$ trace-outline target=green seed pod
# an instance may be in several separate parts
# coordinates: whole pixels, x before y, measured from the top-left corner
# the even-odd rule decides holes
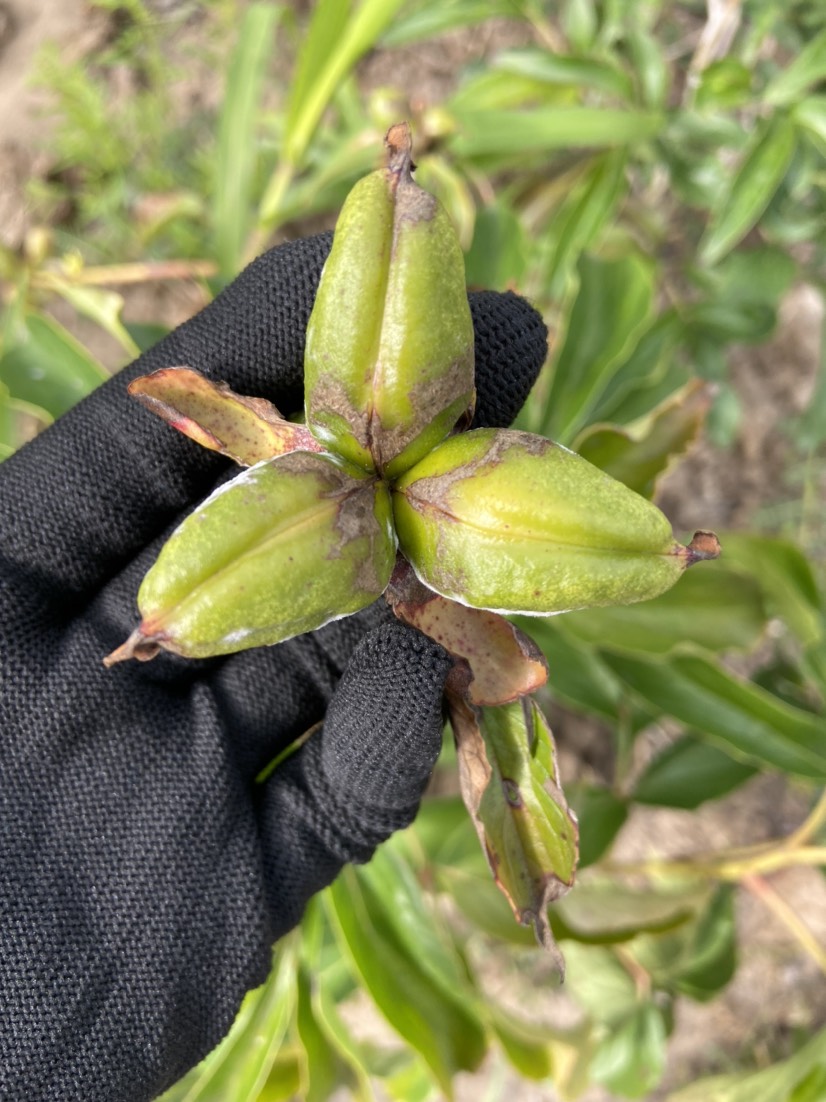
[[[439,444],[474,403],[473,330],[466,292],[463,256],[451,221],[436,199],[413,182],[409,126],[400,123],[387,133],[387,167],[367,176],[354,186],[342,209],[307,330],[305,362],[306,425],[325,446],[368,470],[376,469],[392,480]]]
[[[161,647],[187,657],[206,657],[278,642],[365,607],[384,592],[394,563],[395,547],[388,490],[382,482],[354,474],[327,455],[295,452],[257,464],[214,492],[170,537],[137,594],[142,623],[131,639],[110,657],[107,664],[130,657],[152,658]]]
[[[400,548],[424,583],[442,595],[474,607],[542,615],[588,607],[631,603],[649,599],[672,587],[687,566],[699,558],[716,557],[716,544],[686,548],[676,543],[668,520],[653,504],[567,449],[537,436],[512,430],[481,429],[448,439],[403,476],[394,489],[393,510]]]

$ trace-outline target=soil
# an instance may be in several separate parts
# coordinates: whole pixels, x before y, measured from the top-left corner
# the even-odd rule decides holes
[[[732,355],[733,382],[744,412],[734,449],[721,450],[704,439],[662,486],[661,504],[678,529],[740,527],[770,516],[770,507],[794,501],[799,491],[789,482],[798,460],[785,423],[805,407],[814,383],[823,317],[822,299],[808,287],[796,287],[784,304],[775,338],[765,346],[738,348]],[[826,1023],[826,987],[820,970],[753,893],[740,889],[736,905],[741,960],[734,980],[708,1005],[679,1001],[665,1080],[651,1098],[664,1099],[669,1090],[715,1070],[764,1063],[784,1052],[795,1031],[808,1032]],[[106,40],[111,26],[106,14],[80,0],[0,0],[0,243],[19,250],[32,226],[25,182],[49,172],[54,160],[49,145],[51,126],[42,97],[28,84],[39,47],[46,41],[57,41],[67,59],[94,54]],[[782,836],[797,827],[808,812],[806,795],[781,777],[761,776],[724,799],[707,803],[698,814],[636,807],[613,852],[617,860],[689,855]],[[423,52],[412,48],[369,56],[360,72],[366,87],[401,87],[417,111],[438,102],[468,58],[484,59],[492,49],[525,41],[525,28],[500,20],[469,32],[449,34]],[[564,779],[609,779],[615,750],[609,731],[558,708],[553,712]],[[799,868],[772,875],[770,881],[820,942],[826,946],[826,881],[818,870]],[[182,321],[203,303],[193,287],[165,285],[129,293],[126,314],[136,320]],[[485,1068],[480,1076],[461,1076],[456,1098],[508,1097],[514,1102],[549,1102],[549,1091],[516,1080],[499,1066]],[[539,989],[528,1000],[538,1020],[570,1019],[574,1007],[563,993]],[[486,967],[485,981],[497,989],[512,981],[508,962],[494,957]],[[654,730],[640,742],[640,754],[650,754],[669,734]],[[114,368],[122,353],[104,342],[93,350]],[[180,0],[153,0],[159,19],[182,6]],[[357,1017],[364,1031],[381,1030],[364,1006]],[[585,1102],[602,1102],[610,1096],[593,1087],[582,1096]]]

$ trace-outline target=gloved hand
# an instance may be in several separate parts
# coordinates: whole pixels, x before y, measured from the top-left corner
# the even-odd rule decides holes
[[[304,334],[330,234],[281,247],[261,257],[211,304],[0,466],[0,1098],[9,1102],[144,1102],[163,1091],[207,1053],[228,1030],[245,992],[266,978],[273,942],[298,922],[308,898],[333,880],[344,863],[367,861],[378,843],[412,820],[440,747],[442,691],[450,660],[438,645],[392,618],[381,600],[359,614],[275,647],[194,662],[163,654],[148,664],[129,662],[107,671],[100,661],[135,627],[137,587],[172,527],[214,487],[232,465],[172,431],[125,395],[128,380],[164,366],[188,365],[242,393],[266,396],[285,413],[301,407]],[[546,329],[536,312],[515,294],[470,296],[477,335],[478,425],[506,426],[520,408],[546,354]],[[322,719],[323,727],[261,785],[253,778],[280,750]]]

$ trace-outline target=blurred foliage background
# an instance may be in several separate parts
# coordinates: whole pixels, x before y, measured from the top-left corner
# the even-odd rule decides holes
[[[353,182],[376,165],[386,126],[404,117],[414,126],[419,181],[442,199],[460,230],[470,286],[518,290],[541,309],[552,332],[548,362],[519,423],[564,443],[662,505],[681,535],[700,525],[720,531],[725,555],[657,600],[631,608],[589,611],[523,624],[548,654],[551,675],[544,701],[554,721],[565,787],[580,816],[582,859],[578,884],[550,915],[568,965],[565,987],[495,890],[457,791],[449,742],[418,822],[312,904],[302,930],[278,945],[268,985],[248,997],[229,1039],[164,1100],[488,1099],[667,1098],[679,1102],[815,1102],[826,1097],[826,797],[826,646],[823,599],[826,582],[826,370],[821,332],[826,274],[826,10],[818,0],[558,0],[319,0],[315,3],[88,0],[88,12],[106,29],[92,52],[68,64],[59,43],[43,48],[33,77],[51,105],[47,168],[28,181],[26,233],[0,250],[0,453],[8,454],[215,293],[267,245],[329,227]]]

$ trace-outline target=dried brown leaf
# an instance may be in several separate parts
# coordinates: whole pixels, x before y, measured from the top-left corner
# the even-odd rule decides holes
[[[129,393],[143,405],[175,428],[206,448],[220,452],[243,466],[251,466],[263,460],[297,450],[321,452],[322,448],[305,426],[291,423],[283,418],[274,405],[265,399],[238,395],[224,382],[215,383],[191,368],[181,366],[161,369],[149,375],[137,378],[128,387]]]

